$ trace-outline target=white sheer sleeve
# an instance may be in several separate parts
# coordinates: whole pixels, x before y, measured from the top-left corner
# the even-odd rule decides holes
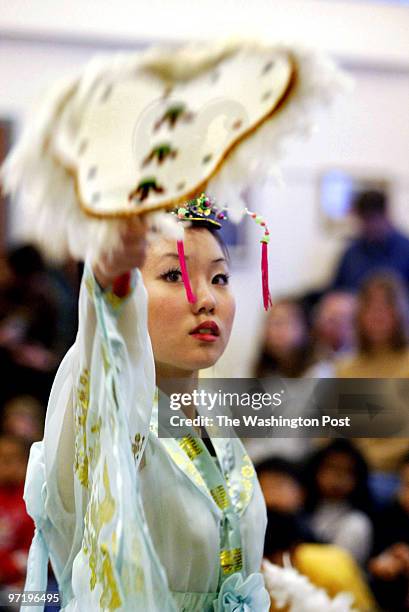
[[[130,298],[119,299],[110,291],[102,292],[87,266],[80,293],[78,334],[74,345],[63,360],[56,377],[50,397],[43,442],[35,445],[31,454],[26,483],[25,496],[28,510],[36,521],[37,539],[30,553],[26,587],[41,590],[39,567],[40,559],[47,548],[66,605],[75,602],[79,609],[127,610],[131,609],[174,610],[164,574],[152,545],[144,517],[140,498],[137,466],[142,456],[148,433],[155,390],[154,363],[147,328],[147,298],[139,270],[134,273],[135,288]]]

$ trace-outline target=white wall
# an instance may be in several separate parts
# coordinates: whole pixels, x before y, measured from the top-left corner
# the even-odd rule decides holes
[[[327,282],[343,241],[325,233],[320,223],[317,195],[318,176],[323,169],[334,166],[392,177],[394,188],[394,213],[399,223],[409,231],[409,36],[409,8],[367,3],[303,0],[280,2],[190,2],[184,1],[138,3],[138,16],[134,16],[135,2],[116,3],[92,0],[57,3],[46,0],[29,2],[0,0],[0,81],[3,85],[0,100],[0,115],[14,117],[18,123],[33,99],[48,82],[77,68],[98,50],[126,45],[134,47],[149,40],[189,38],[191,32],[198,36],[242,31],[245,22],[251,31],[260,31],[272,38],[292,38],[331,50],[349,68],[356,82],[353,94],[338,101],[329,112],[321,113],[318,132],[307,142],[295,142],[289,145],[283,168],[286,185],[283,189],[270,185],[252,190],[252,206],[267,215],[274,237],[270,245],[271,286],[275,295],[300,291]],[[217,375],[244,375],[256,349],[255,338],[259,330],[262,315],[257,232],[254,227],[245,264],[233,271],[233,285],[237,295],[238,307],[235,328],[228,351],[214,371]],[[20,219],[14,216],[12,227],[16,237],[21,226]],[[212,21],[204,17],[212,10]]]
[[[0,30],[9,35],[25,35],[94,41],[102,43],[121,44],[155,40],[176,40],[236,34],[261,35],[271,39],[295,40],[299,43],[314,44],[318,47],[344,57],[363,58],[381,63],[399,63],[407,66],[409,61],[409,42],[407,34],[409,27],[409,15],[407,7],[398,4],[352,0],[220,0],[104,0],[11,0],[0,0]]]

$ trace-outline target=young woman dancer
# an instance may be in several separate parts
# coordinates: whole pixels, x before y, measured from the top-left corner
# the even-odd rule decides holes
[[[44,440],[33,449],[27,478],[26,499],[29,510],[36,520],[37,533],[30,556],[26,589],[41,588],[29,582],[44,566],[49,554],[66,609],[146,610],[269,610],[269,598],[259,571],[262,558],[266,520],[265,504],[250,460],[238,438],[214,438],[207,444],[194,434],[178,439],[158,436],[156,387],[166,390],[168,379],[182,378],[188,387],[197,380],[198,371],[216,363],[226,347],[233,323],[235,304],[229,285],[229,266],[227,253],[216,233],[218,223],[205,218],[194,221],[184,233],[184,250],[194,302],[187,302],[175,239],[158,237],[147,246],[144,222],[139,218],[124,226],[121,243],[113,252],[86,266],[80,296],[78,337],[59,369],[50,398]]]

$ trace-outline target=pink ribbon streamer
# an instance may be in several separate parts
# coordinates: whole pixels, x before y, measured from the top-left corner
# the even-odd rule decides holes
[[[196,298],[192,291],[189,278],[187,269],[185,256],[184,251],[184,246],[183,241],[179,240],[177,242],[177,247],[180,265],[181,269],[182,279],[185,287],[186,295],[187,299],[189,303],[196,303]]]

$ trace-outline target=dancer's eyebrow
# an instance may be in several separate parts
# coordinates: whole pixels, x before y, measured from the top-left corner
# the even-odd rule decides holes
[[[179,259],[179,257],[177,253],[166,253],[161,256],[162,258],[167,257],[169,257]],[[188,257],[184,257],[187,259],[188,259]]]
[[[179,255],[176,253],[172,253],[168,252],[170,253],[166,253],[161,256],[162,258],[169,257],[175,259],[179,259]],[[223,262],[227,263],[227,261],[225,257],[220,257],[210,261],[212,262],[209,263],[218,263]],[[190,257],[185,255],[185,259],[188,260],[189,258]]]
[[[225,257],[222,257],[215,259],[210,263],[218,263],[222,262],[227,263],[227,261]]]

